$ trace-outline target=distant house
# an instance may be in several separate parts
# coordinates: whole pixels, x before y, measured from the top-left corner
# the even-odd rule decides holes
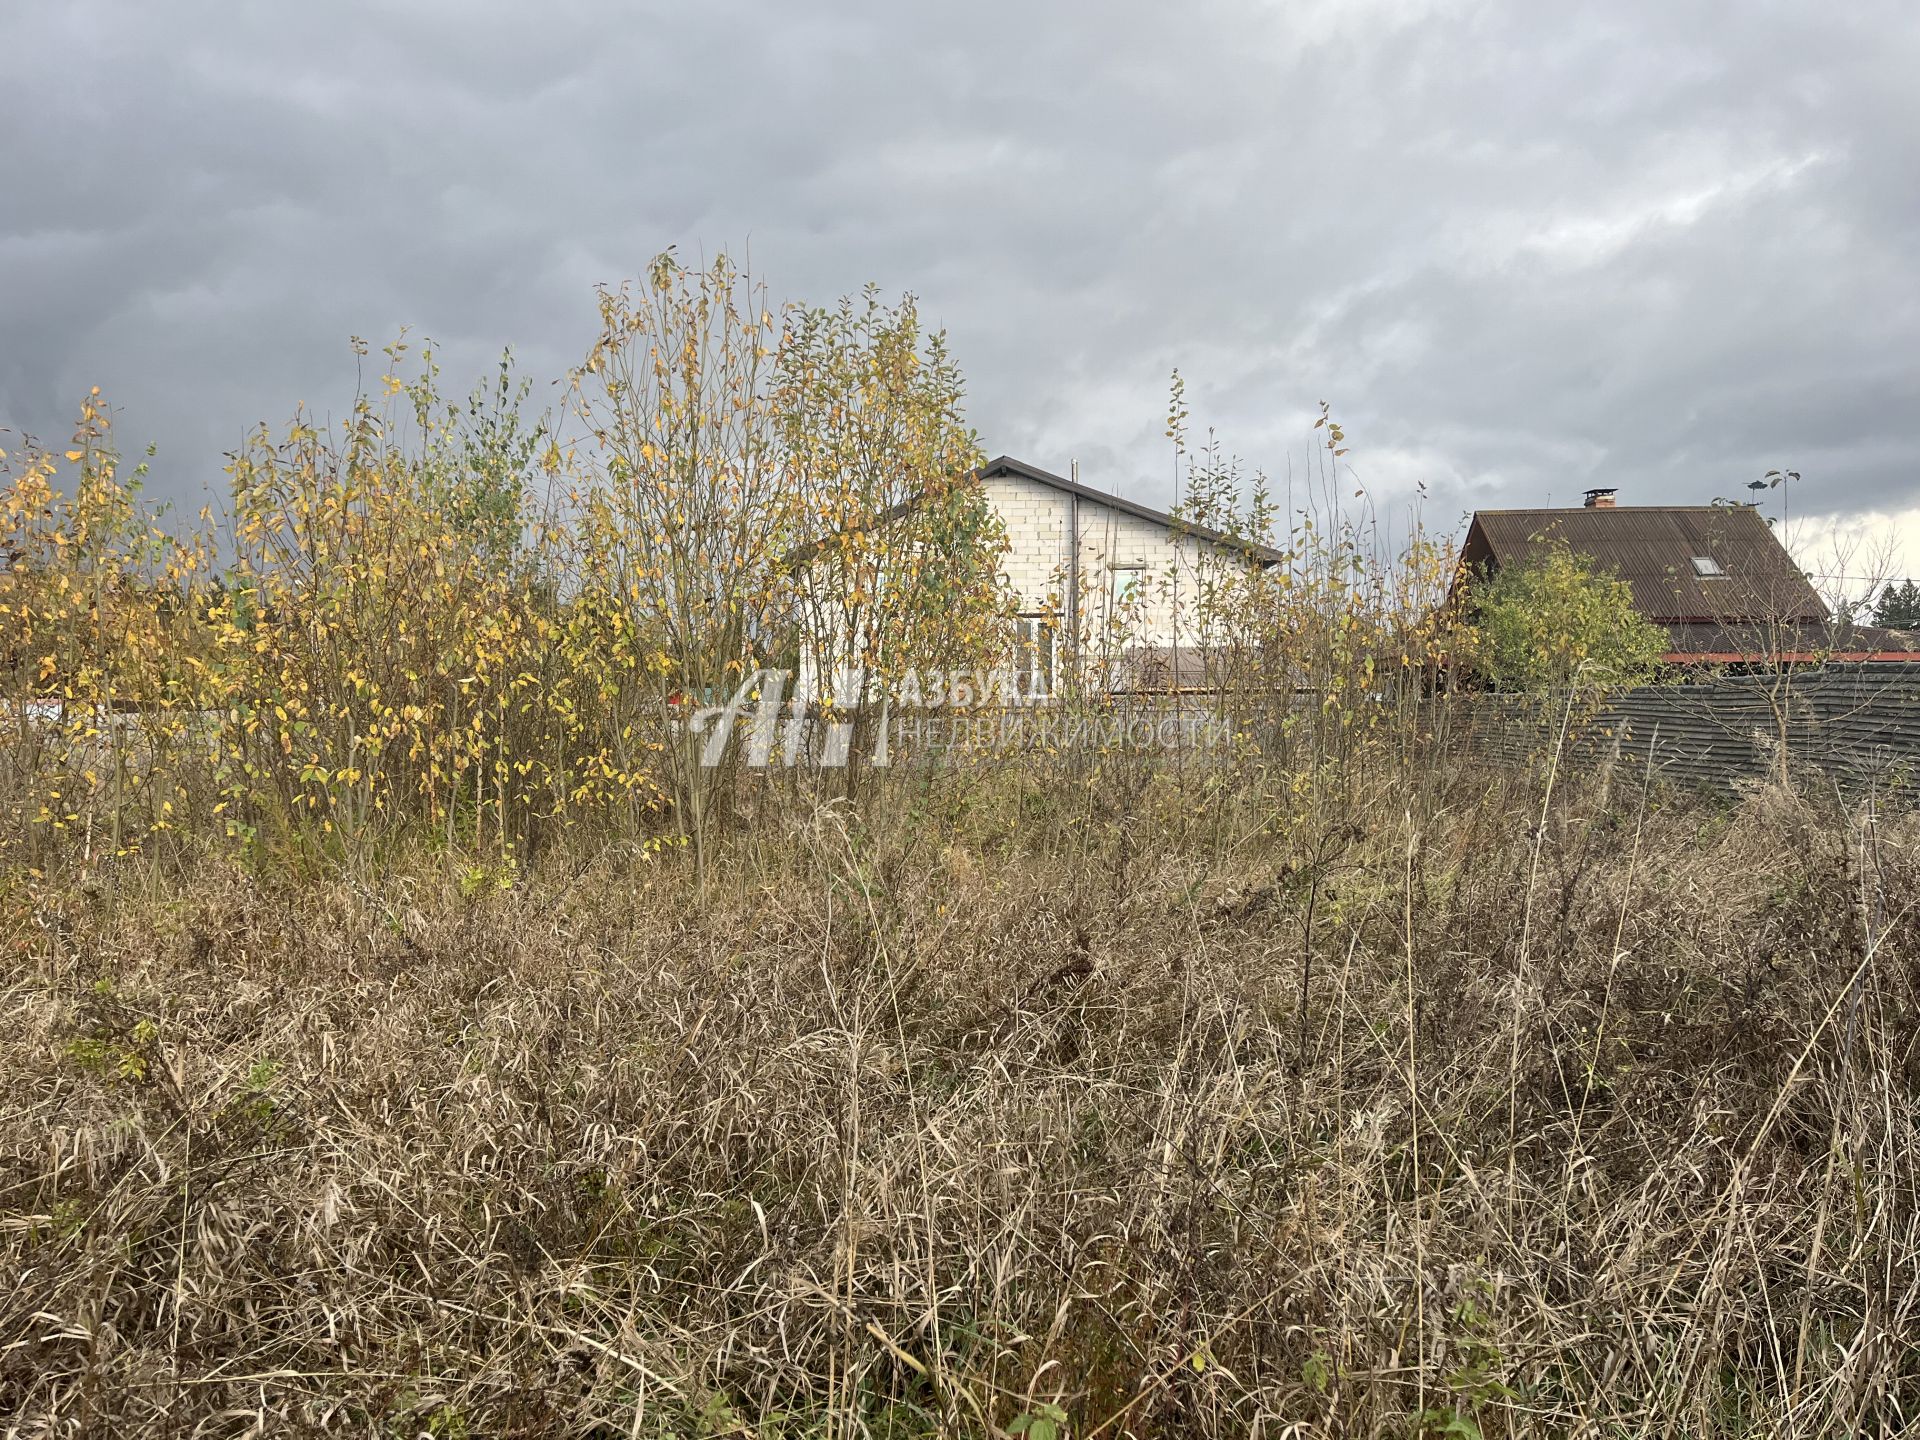
[[[1193,613],[1201,573],[1226,565],[1267,566],[1283,558],[1274,549],[1177,520],[1167,513],[1002,455],[978,472],[986,498],[1004,525],[1008,542],[1002,570],[1016,598],[1022,670],[1042,672],[1039,689],[1050,690],[1055,667],[1067,663],[1071,637],[1079,636],[1084,674],[1096,661],[1118,659],[1125,662],[1109,671],[1116,685],[1158,689],[1200,686],[1205,636],[1197,633]]]
[[[1912,637],[1836,619],[1759,512],[1750,506],[1617,506],[1613,489],[1594,489],[1579,508],[1478,511],[1473,517],[1461,556],[1463,582],[1522,563],[1545,547],[1559,542],[1628,583],[1638,612],[1669,633],[1668,663],[1683,665],[1777,665],[1825,660],[1920,659]]]

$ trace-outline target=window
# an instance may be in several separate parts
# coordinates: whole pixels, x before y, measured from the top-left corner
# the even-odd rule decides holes
[[[1016,616],[1014,669],[1018,695],[1024,699],[1041,699],[1053,694],[1055,658],[1055,617],[1050,613],[1034,613]]]
[[[1695,573],[1698,577],[1707,578],[1723,577],[1726,573],[1719,563],[1710,556],[1695,555],[1690,558]]]
[[[1112,568],[1111,581],[1112,608],[1117,612],[1124,612],[1135,604],[1140,598],[1143,586],[1145,569],[1143,565],[1134,564],[1130,565],[1117,565]]]

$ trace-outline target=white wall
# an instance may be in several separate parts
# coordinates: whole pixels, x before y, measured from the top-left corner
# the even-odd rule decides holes
[[[1186,535],[1176,540],[1167,527],[1017,475],[995,475],[983,480],[985,494],[1006,527],[1009,548],[1002,567],[1025,612],[1051,611],[1066,620],[1071,533],[1078,532],[1079,626],[1086,652],[1095,656],[1110,645],[1161,647],[1201,643],[1194,609],[1203,567],[1217,577],[1226,566],[1246,563],[1241,551]],[[1111,624],[1116,572],[1141,566],[1141,594],[1129,624]]]

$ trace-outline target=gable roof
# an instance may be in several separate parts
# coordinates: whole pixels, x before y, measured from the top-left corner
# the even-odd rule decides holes
[[[987,463],[976,473],[983,479],[1002,475],[1027,480],[1093,502],[1152,524],[1226,548],[1237,550],[1265,564],[1279,563],[1286,557],[1276,549],[1245,538],[1231,535],[1204,527],[1111,493],[1100,491],[1003,454]]]
[[[1460,558],[1467,569],[1494,571],[1520,562],[1557,540],[1629,583],[1635,606],[1647,620],[1668,625],[1828,621],[1828,609],[1760,514],[1750,507],[1685,506],[1476,511]],[[1694,557],[1715,563],[1722,574],[1702,575]]]

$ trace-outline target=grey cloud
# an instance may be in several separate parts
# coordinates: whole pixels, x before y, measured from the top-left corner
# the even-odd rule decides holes
[[[1194,416],[1270,470],[1298,461],[1319,398],[1345,419],[1360,476],[1392,497],[1427,484],[1429,514],[1570,497],[1598,475],[1640,498],[1706,500],[1784,462],[1809,475],[1801,504],[1842,514],[1920,504],[1920,189],[1920,19],[1904,4],[1617,4],[1581,16],[1523,0],[1021,4],[992,0],[963,9],[885,4],[344,3],[278,8],[85,0],[13,6],[0,21],[0,52],[16,58],[0,116],[0,424],[60,436],[76,398],[99,382],[120,407],[124,441],[158,441],[157,488],[183,497],[219,484],[218,457],[252,421],[344,405],[354,379],[347,335],[384,339],[405,323],[441,342],[449,374],[477,374],[511,340],[531,375],[558,376],[590,338],[593,283],[630,276],[667,243],[693,254],[746,247],[780,294],[826,299],[867,282],[913,291],[954,337],[985,444],[1155,499],[1172,486],[1162,420],[1169,369],[1187,373]]]

